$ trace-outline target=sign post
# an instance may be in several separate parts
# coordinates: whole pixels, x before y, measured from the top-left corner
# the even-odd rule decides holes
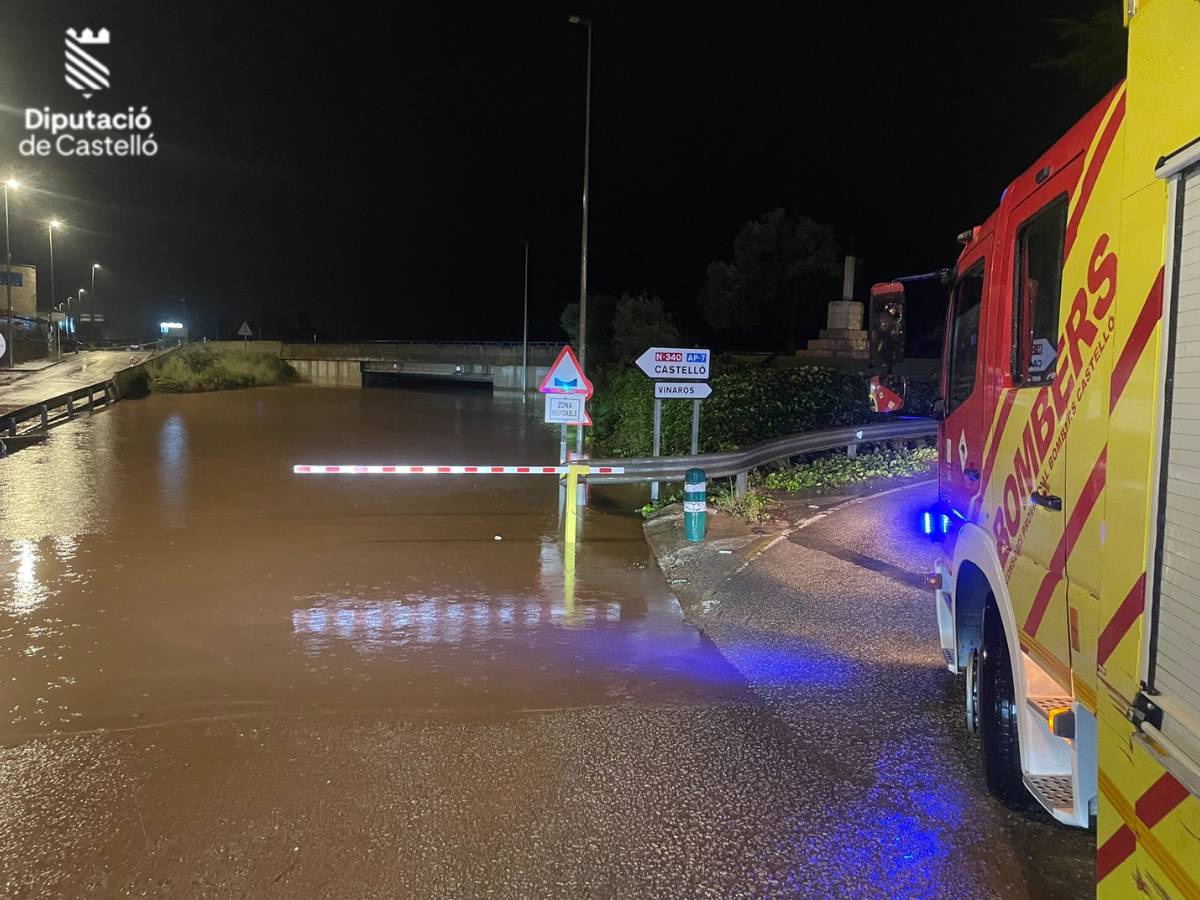
[[[545,418],[546,423],[556,422],[561,424],[560,441],[560,463],[565,464],[567,460],[568,425],[577,425],[582,436],[582,427],[593,424],[586,410],[586,402],[593,394],[593,386],[584,373],[580,364],[571,347],[567,344],[561,351],[539,386],[538,391],[547,396]],[[568,501],[568,511],[574,505]],[[583,484],[578,489],[583,492]]]
[[[254,334],[247,321],[243,321],[238,331],[238,335],[243,337],[244,344],[248,342],[248,339]]]
[[[691,436],[691,455],[697,455],[701,401],[711,395],[712,389],[706,382],[710,375],[711,353],[708,349],[657,347],[649,347],[635,362],[649,378],[655,379],[653,445],[653,457],[659,457],[661,444],[661,405],[663,399],[689,399],[693,401]],[[659,482],[651,482],[651,500],[656,503],[659,498]],[[684,381],[667,381],[659,379],[684,379]]]

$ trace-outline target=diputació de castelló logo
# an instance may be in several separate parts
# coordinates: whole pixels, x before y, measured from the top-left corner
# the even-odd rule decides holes
[[[24,157],[151,157],[157,155],[158,145],[152,132],[153,122],[147,106],[130,106],[123,110],[111,112],[91,110],[60,112],[45,106],[25,108],[26,136],[19,142],[18,151]],[[108,28],[67,28],[64,39],[64,81],[86,100],[111,87],[111,71],[107,63],[97,56],[97,48],[111,46],[112,38]]]

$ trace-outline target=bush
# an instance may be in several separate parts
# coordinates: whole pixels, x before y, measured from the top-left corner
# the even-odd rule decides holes
[[[751,367],[725,363],[711,382],[714,394],[702,405],[699,447],[701,452],[727,451],[786,434],[884,420],[869,410],[866,381],[864,375],[811,366],[785,368]],[[610,374],[593,402],[596,450],[601,455],[648,456],[652,451],[653,384],[641,371],[626,369]],[[668,400],[663,405],[663,455],[685,454],[690,448],[691,404]]]
[[[767,490],[797,491],[810,488],[844,485],[877,477],[904,477],[926,472],[937,457],[936,447],[926,446],[910,450],[883,449],[849,457],[843,450],[765,474],[758,482]]]
[[[191,344],[146,363],[150,391],[171,393],[200,392],[282,384],[298,381],[298,373],[287,363],[277,356],[265,352],[215,348],[204,344]]]

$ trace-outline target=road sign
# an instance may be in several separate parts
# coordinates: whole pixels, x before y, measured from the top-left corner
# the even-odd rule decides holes
[[[713,393],[710,384],[699,382],[654,382],[654,393],[655,399],[689,399],[698,400],[707,398]]]
[[[1033,343],[1029,369],[1030,373],[1037,374],[1044,372],[1052,365],[1057,355],[1057,349],[1048,339],[1038,338]]]
[[[247,321],[243,321],[237,333],[239,337],[248,338],[254,335]]]
[[[584,374],[578,360],[570,346],[563,347],[538,389],[543,394],[580,394],[589,398],[593,395],[593,386]]]
[[[636,360],[636,364],[651,378],[660,379],[673,378],[677,379],[708,380],[710,373],[711,352],[706,349],[651,347]]]
[[[588,425],[592,424],[585,407],[585,396],[581,394],[555,394],[551,393],[546,395],[545,416],[544,421],[548,423],[573,425],[582,424]]]

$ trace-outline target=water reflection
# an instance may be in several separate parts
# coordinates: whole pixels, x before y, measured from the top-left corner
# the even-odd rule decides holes
[[[15,567],[11,599],[8,605],[10,613],[17,616],[28,614],[45,602],[49,594],[48,588],[37,578],[37,565],[39,558],[38,545],[32,540],[20,540],[12,543],[11,547],[12,557]]]
[[[621,621],[621,605],[615,601],[585,604],[571,612],[564,603],[546,602],[531,598],[472,599],[416,597],[385,601],[369,601],[328,597],[313,599],[313,605],[292,610],[292,633],[301,640],[307,653],[320,653],[330,648],[334,639],[344,642],[364,655],[410,645],[441,645],[450,647],[500,641],[516,641],[550,626],[593,626]]]
[[[159,459],[158,472],[160,484],[161,507],[165,526],[169,528],[182,528],[185,523],[187,472],[187,430],[182,417],[174,413],[162,423],[158,439],[158,451]]]

